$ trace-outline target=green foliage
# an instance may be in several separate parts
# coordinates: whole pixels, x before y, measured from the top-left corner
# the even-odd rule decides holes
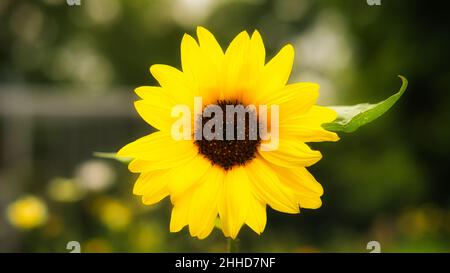
[[[94,152],[93,154],[95,157],[107,159],[113,159],[123,163],[127,164],[133,159],[125,157],[120,157],[115,153],[98,152]]]
[[[364,103],[351,106],[331,106],[330,108],[334,109],[338,114],[338,118],[334,121],[330,123],[326,123],[321,126],[327,130],[336,132],[340,131],[350,133],[356,131],[360,127],[373,121],[378,118],[384,114],[396,103],[406,90],[408,83],[407,79],[403,76],[399,76],[402,81],[402,85],[399,91],[385,100],[375,104]]]

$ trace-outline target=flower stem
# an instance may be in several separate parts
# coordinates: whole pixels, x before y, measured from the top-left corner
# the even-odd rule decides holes
[[[230,253],[238,253],[239,251],[239,240],[237,239],[227,238],[227,252]]]

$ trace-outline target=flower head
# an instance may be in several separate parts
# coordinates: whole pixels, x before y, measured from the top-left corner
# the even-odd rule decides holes
[[[34,196],[26,196],[17,200],[10,204],[7,208],[7,214],[9,222],[16,227],[20,229],[32,229],[38,227],[42,225],[47,221],[48,217],[48,213],[46,204],[39,198]]]
[[[322,187],[306,169],[321,159],[321,153],[310,149],[304,142],[337,141],[338,137],[335,133],[324,130],[320,124],[333,121],[337,114],[331,109],[315,105],[318,96],[319,84],[300,82],[287,85],[294,59],[294,49],[290,44],[283,47],[278,54],[266,63],[265,48],[260,34],[256,31],[250,36],[245,31],[236,36],[224,52],[212,34],[203,27],[197,27],[198,41],[186,34],[181,41],[181,70],[165,65],[152,65],[150,71],[161,86],[143,86],[135,90],[141,100],[135,102],[135,107],[143,119],[159,131],[143,137],[125,146],[118,152],[118,156],[134,158],[129,165],[130,171],[140,173],[133,190],[134,194],[140,195],[144,204],[152,205],[169,196],[173,206],[170,227],[170,232],[177,232],[187,225],[192,236],[204,238],[210,234],[218,217],[225,236],[235,238],[244,223],[260,235],[266,226],[266,206],[285,213],[299,213],[301,208],[315,209],[321,206]],[[186,113],[192,114],[186,119]]]

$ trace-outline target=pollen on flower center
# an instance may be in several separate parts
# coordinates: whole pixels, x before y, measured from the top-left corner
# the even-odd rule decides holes
[[[232,122],[234,136],[231,140],[225,136],[227,136],[227,128],[226,123],[231,121],[226,119],[228,110],[227,105],[238,106],[246,106],[236,100],[232,101],[226,100],[220,100],[215,104],[221,108],[223,115],[223,135],[222,139],[212,138],[214,139],[208,140],[203,138],[200,140],[196,140],[195,143],[198,147],[200,153],[210,160],[212,164],[217,164],[225,170],[229,170],[236,166],[243,165],[255,158],[257,149],[261,142],[261,139],[258,133],[259,123],[256,111],[250,111],[245,113],[245,119],[243,131],[244,139],[238,139],[238,126],[237,115],[234,115]],[[215,116],[209,118],[204,118],[203,116],[201,130],[207,122]],[[255,119],[257,126],[251,126],[250,119]],[[252,135],[257,137],[255,138],[251,137]]]

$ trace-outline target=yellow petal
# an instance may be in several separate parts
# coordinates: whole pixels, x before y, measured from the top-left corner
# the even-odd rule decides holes
[[[196,84],[188,77],[184,73],[177,69],[167,65],[157,64],[150,67],[150,71],[151,73],[159,83],[164,90],[165,94],[178,104],[192,105],[193,101],[193,97],[198,94],[198,88]]]
[[[197,27],[197,36],[199,41],[200,47],[206,57],[211,59],[212,63],[213,62],[217,69],[220,67],[223,60],[224,53],[221,47],[215,38],[214,35],[205,28],[201,26]]]
[[[202,61],[202,55],[200,54],[200,50],[199,46],[194,38],[188,34],[184,34],[181,44],[181,57],[182,69],[184,73],[191,74],[196,78],[199,75],[195,75],[198,73],[198,63]]]
[[[200,239],[204,239],[209,236],[214,229],[215,225],[215,220],[216,222],[218,212],[216,207],[216,212],[214,213],[216,216],[213,220],[204,225],[204,229],[196,236]]]
[[[276,171],[278,175],[281,182],[293,192],[296,197],[297,201],[301,208],[306,208],[315,209],[320,207],[322,203],[320,198],[323,194],[323,188],[321,184],[312,176],[306,168],[285,168],[272,165],[271,167]]]
[[[289,118],[283,119],[280,122],[280,134],[284,136],[290,136],[304,142],[331,141],[335,141],[339,140],[338,134],[323,129],[321,125],[335,120],[337,116],[336,112],[330,108],[318,106],[314,106],[308,111],[301,115],[294,115]]]
[[[124,146],[117,154],[118,156],[123,157],[139,158],[148,161],[159,161],[158,164],[162,164],[166,163],[171,165],[170,161],[177,161],[185,159],[187,157],[191,157],[198,153],[198,151],[193,142],[185,140],[177,141],[173,140],[170,134],[160,131],[159,131],[143,137]]]
[[[147,205],[151,205],[156,203],[160,201],[167,196],[169,193],[167,189],[167,181],[165,177],[166,172],[150,172],[141,174],[137,180],[133,189],[133,193],[137,195],[142,195],[142,199],[143,203]]]
[[[282,183],[289,187],[292,191],[307,194],[313,196],[321,196],[323,193],[323,188],[319,182],[315,179],[313,175],[311,175],[307,169],[303,167],[295,168],[285,168],[273,165],[272,167],[277,173]]]
[[[242,92],[243,84],[245,84],[245,72],[243,69],[246,59],[246,54],[249,46],[250,38],[247,32],[243,31],[234,38],[227,49],[225,53],[223,68],[222,82],[223,94],[223,99],[227,99],[232,100],[236,99],[240,100]]]
[[[250,201],[249,210],[247,218],[245,222],[248,226],[258,234],[260,234],[264,231],[267,219],[266,214],[266,205],[261,201],[255,198],[251,198]]]
[[[191,204],[189,218],[189,229],[191,236],[195,236],[202,239],[209,235],[214,227],[214,223],[218,213],[218,198],[223,185],[224,175],[224,171],[218,167],[211,167],[208,171],[202,178],[198,186],[193,189],[193,197]]]
[[[199,183],[201,179],[205,174],[212,166],[210,162],[201,155],[197,155],[191,160],[185,164],[172,169],[168,171],[167,177],[168,181],[168,186],[170,193],[172,202],[176,202],[180,196],[187,191],[192,187]]]
[[[220,226],[220,229],[225,237],[230,237],[230,233],[228,227],[229,226],[224,226],[223,220],[219,216],[218,221]],[[219,209],[219,214],[220,216],[220,207],[218,207]],[[219,201],[220,202],[220,198]],[[220,205],[220,203],[218,204]]]
[[[195,153],[187,153],[183,154],[179,154],[180,158],[177,160],[171,160],[169,157],[169,160],[165,160],[151,161],[139,159],[134,159],[129,163],[128,168],[131,172],[135,173],[139,173],[153,171],[158,170],[169,169],[174,168],[187,163],[195,156],[198,155]],[[167,156],[169,155],[164,155]]]
[[[334,132],[328,131],[322,128],[314,128],[303,126],[301,124],[289,125],[283,125],[285,126],[280,125],[280,134],[285,136],[289,136],[303,142],[312,142],[333,141],[337,141],[341,138]]]
[[[261,83],[260,88],[258,95],[259,97],[263,97],[284,87],[288,81],[292,68],[294,57],[294,49],[292,45],[288,44],[282,48],[278,54],[266,64],[262,73]]]
[[[134,185],[133,190],[133,194],[137,195],[141,195],[145,194],[143,189],[150,184],[150,187],[154,186],[156,188],[155,189],[167,186],[167,181],[163,181],[157,179],[159,175],[163,173],[164,172],[158,171],[154,172],[148,172],[140,174]],[[150,179],[153,177],[156,177],[156,183],[150,183]],[[159,186],[163,183],[158,183],[159,182],[163,182],[164,185]]]
[[[241,86],[242,90],[242,103],[246,105],[256,105],[260,104],[256,100],[260,87],[260,83],[263,69],[265,64],[265,49],[262,38],[259,32],[255,30],[251,37],[247,52],[245,54],[246,59],[243,65],[242,72]]]
[[[299,205],[301,208],[310,209],[317,209],[321,207],[322,205],[322,201],[320,197],[316,196],[308,196],[298,195],[298,199]]]
[[[252,35],[250,43],[250,51],[254,53],[256,62],[259,66],[263,67],[265,64],[265,56],[266,56],[264,43],[260,34],[256,29]]]
[[[282,124],[295,122],[299,122],[306,126],[320,126],[324,123],[330,122],[334,121],[337,117],[336,111],[328,107],[313,105],[307,112],[300,114],[293,115],[290,117],[286,117],[286,119],[279,122]]]
[[[183,72],[191,78],[193,82],[196,82],[197,86],[197,90],[194,96],[201,96],[204,104],[208,104],[212,102],[211,100],[214,96],[218,97],[220,90],[217,90],[219,86],[218,80],[219,74],[219,66],[214,64],[220,60],[214,60],[209,56],[205,55],[206,53],[202,51],[193,37],[187,34],[184,34],[181,45],[181,55]],[[191,99],[193,100],[193,95]]]
[[[172,124],[177,120],[171,116],[171,112],[172,108],[167,108],[165,105],[157,103],[162,101],[162,99],[152,102],[148,100],[141,100],[134,103],[136,109],[139,115],[149,124],[153,127],[159,130],[170,131]]]
[[[260,199],[269,205],[274,209],[282,212],[291,213],[297,213],[299,212],[297,204],[293,195],[288,189],[284,187],[279,180],[277,174],[271,169],[268,166],[263,160],[258,157],[245,166],[248,176],[252,185],[252,189],[256,192]]]
[[[167,104],[169,107],[174,104],[170,97],[168,97],[166,93],[165,95],[162,87],[156,86],[140,86],[134,90],[137,95],[142,99],[146,99],[152,101],[157,97],[161,95],[162,94],[164,98],[167,102]]]
[[[280,121],[282,121],[289,118],[293,115],[298,115],[303,114],[309,110],[313,106],[317,99],[319,95],[319,84],[303,82],[288,85],[284,87],[279,90],[272,92],[260,100],[258,104],[269,105],[279,105],[280,111]]]
[[[140,116],[149,124],[156,128],[160,130],[169,130],[176,119],[174,119],[171,115],[172,108],[175,104],[171,99],[161,88],[157,88],[153,87],[144,86],[135,89],[135,92],[140,96],[146,97],[144,100],[140,100],[135,102],[135,107]]]
[[[177,232],[181,230],[184,226],[188,225],[188,221],[191,199],[192,201],[192,195],[185,195],[175,203],[174,202],[174,207],[172,208],[170,224],[170,232]]]
[[[253,198],[250,187],[250,182],[246,173],[243,167],[235,167],[226,173],[223,185],[223,189],[220,195],[218,208],[221,222],[222,224],[222,230],[225,236],[229,236],[234,239],[247,218],[251,198]]]
[[[320,152],[318,151],[311,150],[305,143],[293,140],[288,139],[280,138],[278,148],[272,151],[263,151],[259,149],[259,153],[264,159],[273,164],[284,167],[288,168],[292,168],[306,166],[310,166],[314,164],[320,160],[322,156]]]
[[[165,131],[171,131],[173,124],[181,117],[179,116],[172,117],[172,111],[176,105],[186,105],[190,108],[186,114],[189,121],[191,121],[191,126],[193,126],[193,110],[194,98],[189,96],[185,101],[187,103],[180,103],[181,98],[172,98],[167,90],[161,87],[151,86],[142,86],[135,89],[135,92],[144,100],[136,101],[135,104],[136,110],[145,121],[157,129]]]

